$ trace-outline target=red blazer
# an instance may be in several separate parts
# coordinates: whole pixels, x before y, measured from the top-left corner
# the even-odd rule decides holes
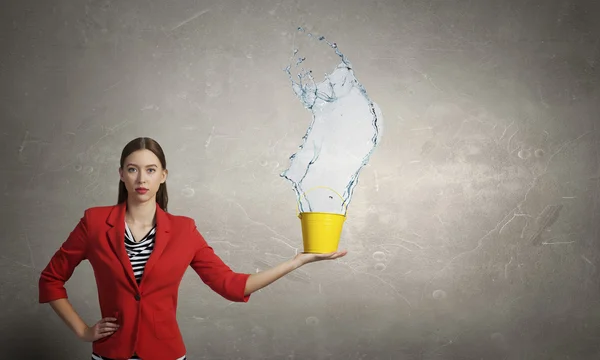
[[[195,270],[205,284],[226,299],[237,302],[247,302],[250,296],[244,296],[245,285],[249,274],[235,273],[217,256],[198,231],[194,221],[187,217],[168,214],[157,205],[156,216],[156,232],[154,249],[147,263],[139,287],[136,282],[124,243],[125,215],[126,203],[113,206],[98,207],[87,209],[78,224],[42,272],[39,282],[39,303],[45,303],[68,296],[64,286],[81,260],[88,260],[93,268],[98,289],[98,296],[102,317],[117,317],[120,327],[115,333],[93,343],[93,351],[100,355],[114,359],[128,359],[135,353],[145,360],[172,360],[185,355],[186,349],[176,319],[179,284],[189,264]]]

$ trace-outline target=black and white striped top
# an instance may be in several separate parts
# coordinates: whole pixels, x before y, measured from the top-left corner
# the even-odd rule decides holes
[[[131,263],[136,281],[139,285],[143,274],[145,266],[153,250],[156,231],[156,225],[137,243],[127,224],[125,225],[125,247]]]
[[[156,225],[137,243],[126,222],[125,227],[125,247],[130,260],[135,278],[138,284],[140,283],[145,267],[154,247],[156,229]],[[113,360],[98,355],[92,352],[91,360]],[[128,360],[142,360],[136,354]],[[184,356],[175,360],[186,360],[186,356]]]

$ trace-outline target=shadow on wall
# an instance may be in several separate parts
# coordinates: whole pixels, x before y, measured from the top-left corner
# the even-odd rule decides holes
[[[86,359],[90,357],[91,346],[77,339],[52,311],[49,305],[34,304],[39,308],[33,312],[21,311],[17,314],[6,314],[2,322],[3,332],[0,339],[1,359],[37,359],[54,360],[77,359]],[[55,317],[54,321],[50,319],[43,320],[47,317]]]
[[[505,319],[494,319],[493,314],[486,314],[484,310],[478,312],[478,307],[474,305],[472,315],[455,316],[455,314],[436,314],[434,310],[424,310],[414,315],[418,322],[399,323],[388,328],[383,335],[370,342],[369,348],[394,348],[394,352],[400,359],[409,360],[449,359],[474,360],[501,360],[524,359],[532,360],[577,359],[600,359],[600,343],[597,338],[600,333],[600,314],[598,306],[582,306],[575,316],[568,312],[561,314],[551,313],[543,304],[548,300],[540,297],[537,302],[529,304],[528,308],[512,313],[507,313]]]

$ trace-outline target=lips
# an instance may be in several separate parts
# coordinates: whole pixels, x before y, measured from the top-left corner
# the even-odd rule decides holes
[[[140,194],[144,194],[148,192],[148,189],[144,188],[136,188],[135,191]]]

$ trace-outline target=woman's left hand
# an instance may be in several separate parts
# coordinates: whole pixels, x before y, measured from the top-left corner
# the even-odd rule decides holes
[[[301,266],[312,262],[324,260],[332,260],[343,257],[347,254],[347,250],[342,250],[344,251],[340,251],[322,254],[310,253],[298,253],[294,258],[294,260],[299,262]]]

